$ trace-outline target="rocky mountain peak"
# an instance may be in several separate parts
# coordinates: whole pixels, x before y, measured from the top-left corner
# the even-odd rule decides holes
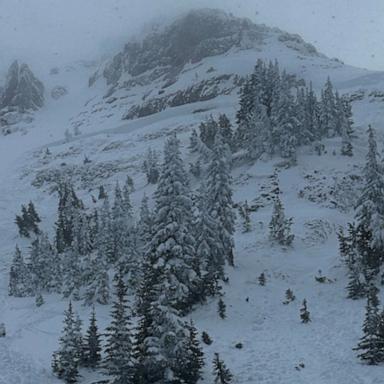
[[[158,29],[144,36],[140,41],[132,40],[125,45],[124,49],[112,58],[103,68],[90,79],[90,86],[100,77],[104,77],[108,86],[117,84],[124,74],[129,77],[137,77],[150,72],[154,72],[152,78],[158,78],[164,75],[169,78],[179,74],[187,63],[197,63],[205,58],[224,54],[233,49],[260,49],[266,39],[274,34],[280,44],[306,55],[318,55],[316,49],[306,42],[299,36],[286,33],[282,31],[257,24],[248,19],[236,17],[221,10],[213,9],[196,9],[182,15],[169,24]]]
[[[26,63],[19,64],[16,59],[11,65],[8,71],[5,85],[3,90],[0,104],[2,108],[10,107],[11,108],[15,108],[22,112],[30,110],[36,110],[42,107],[44,103],[44,84],[38,79],[36,77]]]
[[[103,75],[108,85],[116,83],[124,72],[134,77],[156,68],[168,68],[175,72],[180,71],[187,62],[195,63],[206,57],[219,55],[225,53],[234,47],[241,47],[245,40],[253,45],[262,43],[266,27],[257,25],[246,19],[237,18],[222,11],[209,9],[202,9],[188,12],[177,19],[170,24],[155,31],[146,36],[139,42],[133,40],[127,43],[122,51],[111,60],[104,69]]]

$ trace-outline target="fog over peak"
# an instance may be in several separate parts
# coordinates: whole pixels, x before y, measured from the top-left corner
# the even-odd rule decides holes
[[[237,16],[245,16],[256,22],[278,27],[292,33],[298,33],[307,41],[313,44],[322,52],[331,57],[336,56],[347,63],[373,69],[384,69],[384,52],[381,48],[383,44],[384,28],[382,21],[384,17],[384,2],[380,0],[370,0],[363,3],[359,0],[324,0],[320,2],[313,0],[260,0],[256,1],[248,0],[177,0],[40,0],[0,0],[0,47],[4,64],[0,68],[2,73],[12,60],[17,58],[38,66],[50,66],[80,59],[96,59],[114,53],[133,35],[144,29],[148,30],[151,23],[156,22],[163,23],[192,8],[206,7],[213,8],[220,8]]]

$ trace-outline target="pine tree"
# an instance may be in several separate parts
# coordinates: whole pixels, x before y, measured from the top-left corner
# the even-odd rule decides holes
[[[357,232],[359,252],[362,258],[362,262],[368,270],[370,275],[377,273],[381,260],[381,255],[384,248],[384,176],[378,162],[378,157],[377,146],[373,129],[369,125],[368,134],[369,138],[368,140],[369,148],[367,156],[365,168],[364,169],[365,183],[356,207],[355,217],[357,221]]]
[[[69,304],[68,310],[64,312],[65,317],[64,322],[64,326],[60,340],[60,346],[58,351],[54,353],[53,358],[53,364],[52,364],[55,374],[69,384],[76,383],[79,376],[78,370],[79,364],[79,353],[78,336],[76,332],[76,324],[75,315],[73,311],[71,301]]]
[[[179,371],[178,375],[182,381],[182,383],[189,384],[195,384],[201,379],[202,373],[202,368],[204,365],[204,355],[200,347],[198,339],[198,334],[196,329],[192,321],[187,325],[188,336],[187,336],[182,349],[182,352],[178,358],[178,363]]]
[[[58,253],[62,253],[72,246],[74,234],[74,219],[76,211],[83,209],[83,203],[77,196],[74,191],[73,185],[68,181],[65,180],[59,183],[58,190],[59,195],[58,216],[56,223],[56,233],[55,244]]]
[[[258,96],[256,94],[254,101],[254,106],[251,112],[242,123],[243,127],[244,144],[243,145],[247,154],[247,158],[251,161],[257,160],[265,153],[270,154],[274,151],[272,150],[271,123],[270,118],[267,114],[267,110],[266,106],[262,104]]]
[[[194,270],[194,261],[196,260],[195,241],[193,234],[192,200],[190,199],[188,180],[181,157],[179,146],[179,141],[175,136],[171,136],[166,143],[164,153],[164,162],[155,197],[156,203],[153,237],[147,251],[148,257],[156,264],[163,265],[165,272],[165,278],[168,283],[165,287],[167,295],[173,308],[186,312],[190,309],[191,305],[199,299],[196,295],[196,291],[199,286],[197,271]]]
[[[349,268],[349,272],[348,276],[349,278],[349,282],[347,286],[347,293],[348,291],[347,297],[354,300],[357,299],[364,297],[366,294],[366,286],[362,281],[361,275],[359,270],[358,265],[354,265]]]
[[[139,239],[141,248],[144,253],[147,246],[152,238],[153,233],[154,219],[152,213],[149,208],[148,204],[149,200],[146,194],[144,194],[141,202],[140,211],[140,215],[138,225]]]
[[[226,306],[221,297],[218,302],[218,312],[219,316],[221,319],[225,319],[226,317]]]
[[[304,299],[302,305],[302,306],[300,310],[300,314],[301,322],[303,323],[307,323],[311,321],[310,317],[310,313],[307,309],[307,303],[306,299]]]
[[[125,211],[124,202],[122,192],[120,188],[119,183],[116,183],[115,191],[114,202],[112,209],[112,230],[114,246],[113,254],[113,258],[112,262],[117,262],[124,256],[126,249],[126,242],[128,234],[128,219],[127,215]]]
[[[215,356],[213,361],[213,365],[214,383],[217,384],[229,384],[232,382],[233,376],[229,369],[227,368],[225,364],[220,358],[219,354],[215,352]]]
[[[22,297],[30,295],[32,293],[31,278],[29,270],[25,263],[20,249],[16,246],[15,253],[12,262],[9,275],[9,295],[16,297]]]
[[[261,286],[265,286],[266,282],[266,278],[264,273],[261,273],[258,279],[259,285]]]
[[[360,340],[359,345],[353,350],[361,351],[358,356],[361,360],[366,361],[370,365],[375,365],[383,360],[383,353],[382,346],[383,340],[379,332],[380,317],[378,312],[379,300],[377,296],[378,289],[375,286],[371,285],[368,292],[365,320],[363,326],[363,330],[364,334]]]
[[[86,305],[94,304],[96,302],[104,305],[109,303],[110,299],[110,281],[108,271],[108,266],[114,259],[114,248],[110,210],[108,196],[106,196],[104,200],[100,213],[97,218],[97,232],[95,236],[95,250],[90,261],[87,281],[87,285],[84,298]]]
[[[37,295],[35,301],[35,305],[38,307],[42,306],[44,303],[44,299],[42,295],[41,294],[41,293]]]
[[[215,138],[218,131],[218,123],[214,120],[212,116],[210,116],[210,117],[206,122],[202,122],[199,127],[200,133],[199,135],[201,142],[205,144],[208,148],[213,149],[215,142]]]
[[[152,253],[146,253],[144,260],[142,281],[138,290],[137,309],[139,320],[134,345],[135,367],[135,383],[153,384],[158,383],[182,383],[186,374],[184,370],[180,372],[180,360],[182,355],[183,365],[190,366],[194,364],[193,355],[187,347],[188,329],[187,324],[181,319],[179,310],[175,309],[173,297],[168,294],[167,264],[159,263]]]
[[[217,294],[220,290],[219,279],[225,279],[224,266],[225,262],[224,255],[224,249],[222,248],[218,222],[211,216],[209,208],[210,204],[208,193],[204,182],[202,182],[199,190],[198,201],[198,216],[195,224],[196,242],[196,252],[200,273],[203,283],[203,288],[202,296],[212,296]]]
[[[333,89],[333,86],[328,76],[326,83],[322,92],[321,105],[321,114],[320,118],[321,122],[321,129],[324,136],[329,137],[334,137],[337,133],[337,114],[335,96]]]
[[[208,333],[204,331],[202,333],[202,341],[207,345],[211,345],[213,341],[212,340]]]
[[[250,215],[250,209],[246,200],[242,208],[243,218],[243,233],[247,233],[251,231],[252,227]]]
[[[31,200],[28,204],[28,208],[27,209],[28,215],[32,223],[33,222],[37,227],[37,224],[41,222],[40,216],[38,214],[32,201]]]
[[[284,302],[282,303],[286,305],[290,303],[296,299],[294,298],[296,298],[291,289],[287,289],[285,293],[285,298],[286,298]]]
[[[201,162],[199,158],[195,163],[190,163],[190,165],[189,170],[192,175],[197,178],[200,178],[202,172],[201,167]]]
[[[62,260],[62,271],[63,275],[62,279],[63,283],[62,293],[65,298],[71,298],[76,301],[80,300],[80,289],[83,284],[83,273],[80,259],[79,254],[75,251],[76,247],[73,248],[68,248],[63,255]]]
[[[29,267],[31,274],[33,292],[38,293],[42,291],[56,291],[56,284],[53,284],[55,276],[57,272],[58,265],[53,248],[46,234],[42,233],[32,243],[30,253]]]
[[[98,366],[101,360],[101,342],[100,340],[101,336],[98,331],[95,312],[95,308],[93,307],[91,315],[88,329],[84,338],[84,345],[83,349],[84,353],[84,366],[94,368]]]
[[[194,129],[193,129],[191,134],[190,139],[189,149],[191,153],[195,153],[198,152],[199,141],[199,137],[196,130]]]
[[[341,136],[342,140],[341,147],[341,154],[344,156],[353,156],[353,150],[352,139],[353,131],[352,126],[353,122],[351,118],[351,114],[349,102],[346,98],[340,97],[336,93],[336,102],[337,124],[337,130]]]
[[[218,130],[222,138],[224,143],[229,146],[229,147],[233,152],[234,148],[234,144],[232,128],[231,123],[227,116],[224,114],[220,114],[218,120]]]
[[[116,287],[116,298],[113,304],[111,316],[112,320],[106,331],[106,347],[105,349],[106,357],[104,365],[106,371],[113,379],[113,383],[118,384],[130,384],[133,374],[132,338],[132,328],[128,305],[127,304],[127,297],[126,288],[122,277],[120,274],[117,278]]]
[[[148,183],[152,184],[156,184],[158,180],[160,172],[159,173],[158,157],[157,152],[152,150],[153,149],[149,148],[146,155],[146,158],[143,163],[143,170],[146,175]]]
[[[234,226],[235,220],[235,216],[233,211],[233,207],[231,183],[231,179],[228,161],[226,157],[226,146],[224,145],[220,135],[217,135],[212,160],[208,168],[208,177],[207,186],[210,206],[209,211],[213,219],[217,221],[220,231],[219,235],[224,254],[230,266],[234,266],[234,257],[233,252],[234,244],[233,235],[235,230]]]
[[[133,284],[136,278],[137,265],[139,258],[136,243],[136,232],[134,226],[131,202],[130,201],[130,188],[127,182],[122,192],[120,189],[119,184],[116,185],[115,192],[115,200],[112,209],[112,231],[114,242],[113,258],[112,262],[116,263],[116,268],[127,277],[127,281]]]
[[[30,236],[27,226],[24,219],[23,220],[23,215],[16,215],[15,222],[18,228],[19,236],[29,238]]]
[[[29,202],[28,207],[22,206],[21,211],[21,215],[16,215],[15,223],[17,224],[20,236],[30,238],[31,232],[37,235],[40,231],[38,225],[41,221],[32,202]]]
[[[101,184],[99,188],[98,199],[100,200],[105,199],[107,196],[107,192],[106,194],[105,187],[102,185]]]
[[[296,161],[296,149],[298,145],[298,140],[297,135],[299,122],[297,120],[293,97],[291,93],[289,81],[287,75],[283,72],[279,88],[276,90],[277,94],[275,97],[272,112],[272,145],[274,153],[279,153],[282,157],[291,159],[291,160]]]
[[[275,192],[272,217],[269,225],[270,233],[270,237],[271,241],[275,242],[283,246],[290,246],[294,240],[294,236],[291,232],[292,218],[286,219],[284,209],[282,202],[280,198],[280,191],[278,187],[276,194]],[[277,175],[275,172],[275,177],[277,181]]]

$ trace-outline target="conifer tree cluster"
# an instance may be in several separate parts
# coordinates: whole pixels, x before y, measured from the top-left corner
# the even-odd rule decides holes
[[[262,60],[258,60],[253,73],[247,79],[241,91],[240,100],[240,107],[237,113],[237,129],[234,136],[237,149],[245,150],[249,160],[256,160],[264,154],[271,155],[278,155],[296,161],[296,150],[299,146],[317,142],[325,137],[333,137],[338,136],[342,138],[341,155],[353,156],[352,138],[353,134],[351,106],[348,99],[339,95],[328,78],[319,99],[314,92],[311,85],[305,87],[305,82],[285,72],[280,70],[277,62],[266,64]]]
[[[127,290],[122,275],[117,275],[115,281],[115,298],[112,308],[110,325],[106,328],[104,348],[101,342],[101,335],[98,329],[94,308],[91,314],[88,328],[84,336],[81,331],[81,321],[74,311],[70,301],[68,311],[65,311],[64,326],[59,342],[59,349],[52,354],[52,366],[53,372],[67,383],[78,383],[81,368],[97,369],[105,374],[111,383],[120,384],[128,383],[139,384],[143,383],[150,384],[171,382],[177,384],[195,384],[200,380],[204,363],[204,356],[199,342],[198,333],[193,323],[184,321],[176,310],[171,307],[169,302],[159,290],[160,286],[164,287],[160,279],[157,288],[150,289],[150,293],[142,291],[139,322],[137,326],[133,326],[131,319],[134,309],[128,305]],[[152,275],[151,282],[156,277]]]
[[[221,137],[223,142],[231,148],[233,148],[233,131],[231,123],[229,119],[225,114],[220,114],[217,120],[210,116],[210,118],[200,124],[199,129],[199,135],[197,139],[197,132],[195,131],[192,133],[190,146],[191,152],[195,152],[198,148],[198,139],[203,143],[210,149],[213,150],[215,146],[217,141],[216,136],[219,134]]]
[[[114,202],[111,208],[107,193],[103,194],[100,207],[92,210],[86,209],[81,199],[76,195],[73,185],[68,181],[59,182],[58,189],[59,199],[54,240],[50,241],[46,233],[39,231],[32,241],[27,259],[17,246],[10,271],[9,290],[10,295],[19,297],[40,295],[44,293],[61,293],[65,297],[75,300],[83,299],[86,304],[98,303],[105,304],[109,302],[110,271],[124,269],[125,276],[133,285],[136,277],[137,264],[140,260],[135,248],[136,243],[133,214],[130,199],[131,186],[128,178],[123,189],[117,184],[115,188]]]
[[[172,134],[165,143],[163,161],[160,167],[154,199],[154,209],[150,210],[149,198],[144,195],[137,219],[130,201],[131,186],[128,178],[123,188],[115,184],[113,203],[104,188],[99,190],[99,200],[94,199],[95,207],[91,210],[86,207],[69,181],[59,183],[58,190],[59,200],[54,240],[51,242],[45,233],[39,233],[32,241],[29,255],[26,261],[17,247],[10,273],[9,294],[16,296],[41,296],[50,293],[59,293],[71,300],[84,300],[85,304],[110,303],[110,276],[115,275],[115,290],[110,323],[106,330],[103,355],[94,310],[91,315],[89,329],[84,337],[81,332],[81,322],[74,312],[71,303],[65,314],[64,327],[59,349],[54,353],[52,366],[56,375],[69,383],[77,382],[80,367],[94,368],[100,366],[114,383],[155,384],[159,383],[194,384],[199,381],[204,362],[197,331],[193,324],[183,318],[195,305],[203,302],[210,296],[220,295],[221,281],[225,281],[225,264],[234,265],[234,234],[235,228],[228,147],[221,134],[217,131],[206,171],[205,181],[201,185],[196,196],[192,196],[189,180],[181,154],[179,140]],[[127,289],[136,294],[135,307],[128,304]],[[220,298],[218,310],[221,317],[225,319],[225,304]],[[220,362],[220,377],[229,378],[228,373]],[[221,126],[229,124],[225,117],[220,116]],[[133,326],[130,318],[137,316],[137,325]]]
[[[22,206],[20,215],[16,215],[15,223],[17,225],[20,236],[29,238],[33,232],[36,236],[40,231],[38,225],[41,221],[41,220],[37,212],[33,203],[30,201],[27,207],[23,205]]]
[[[149,148],[146,154],[146,156],[142,166],[143,171],[146,175],[148,183],[152,184],[156,184],[158,180],[159,176],[159,162],[158,155],[156,151]]]
[[[54,373],[59,378],[70,384],[78,382],[79,374],[79,368],[84,367],[97,367],[101,359],[100,350],[101,352],[100,335],[97,326],[94,309],[90,319],[90,324],[85,337],[82,334],[82,323],[79,317],[73,309],[71,301],[68,308],[64,313],[64,325],[59,342],[59,349],[53,353],[52,360],[52,369]]]
[[[358,357],[363,361],[370,365],[376,365],[384,362],[384,311],[379,312],[379,307],[380,303],[378,297],[378,290],[372,283],[367,290],[367,299],[365,319],[363,325],[363,334],[355,350],[359,352]]]
[[[368,151],[365,166],[363,172],[365,180],[363,188],[355,208],[355,224],[349,224],[347,235],[342,231],[338,234],[339,240],[339,250],[348,268],[349,282],[347,289],[349,298],[356,299],[365,295],[370,284],[378,274],[383,263],[384,241],[384,175],[380,157],[377,148],[374,129],[369,125],[368,132]]]

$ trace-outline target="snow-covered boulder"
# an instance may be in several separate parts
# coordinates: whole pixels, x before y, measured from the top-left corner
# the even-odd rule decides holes
[[[55,100],[57,100],[66,95],[68,92],[67,88],[63,86],[58,86],[60,85],[53,87],[51,91],[51,97]]]

